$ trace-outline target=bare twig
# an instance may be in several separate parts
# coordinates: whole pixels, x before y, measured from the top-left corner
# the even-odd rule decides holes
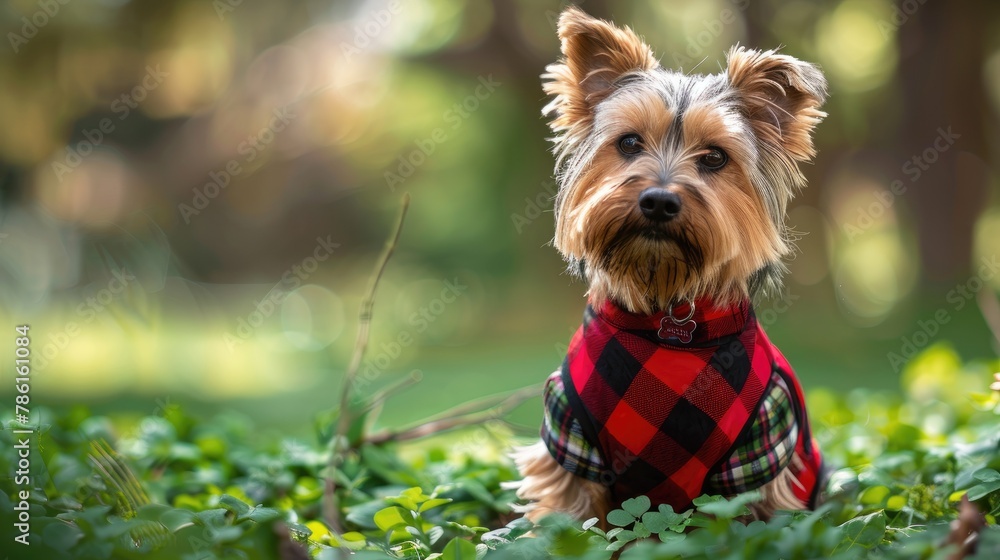
[[[326,480],[324,503],[324,516],[329,526],[338,536],[343,534],[336,495],[336,483],[334,479],[334,473],[341,463],[343,454],[346,450],[343,442],[352,419],[349,414],[350,401],[355,382],[369,342],[371,320],[377,286],[398,243],[410,200],[409,193],[403,195],[401,210],[394,234],[389,240],[372,277],[365,297],[360,307],[358,332],[352,357],[344,376],[342,388],[337,429],[331,441],[330,448],[329,471]]]
[[[399,442],[427,437],[470,425],[480,424],[497,418],[497,414],[490,411],[484,411],[479,413],[471,414],[464,417],[448,419],[430,422],[408,429],[396,431],[383,431],[366,438],[366,442],[377,445],[392,442]]]
[[[422,380],[422,375],[418,370],[414,370],[411,375],[393,382],[373,394],[360,412],[365,413],[374,409],[382,404],[392,396],[416,384]]]
[[[365,443],[376,444],[404,441],[421,438],[466,426],[482,423],[499,418],[525,401],[541,394],[541,387],[533,386],[518,390],[505,397],[497,404],[483,410],[483,404],[495,401],[496,397],[471,402],[451,409],[442,413],[435,418],[418,425],[398,430],[388,430],[377,433],[365,438]]]
[[[541,395],[542,391],[542,385],[532,385],[505,394],[493,395],[473,400],[424,419],[421,424],[463,416],[486,409],[512,408],[527,399]]]
[[[417,384],[422,378],[419,372],[415,370],[411,375],[393,382],[369,396],[352,411],[354,417],[361,417],[377,409],[385,403],[389,398],[405,389]],[[367,438],[363,438],[361,443],[367,443]]]

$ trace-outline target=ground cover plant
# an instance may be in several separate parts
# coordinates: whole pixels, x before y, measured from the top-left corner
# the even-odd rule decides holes
[[[355,558],[607,558],[620,549],[624,558],[870,557],[875,558],[947,558],[956,556],[972,532],[978,558],[1000,558],[1000,393],[984,390],[990,379],[987,365],[961,365],[947,345],[938,345],[916,358],[907,371],[903,396],[857,391],[843,396],[814,390],[810,404],[829,463],[838,466],[831,477],[827,502],[814,512],[782,514],[765,523],[742,518],[753,493],[727,500],[705,495],[691,511],[675,512],[668,507],[653,507],[643,498],[628,501],[606,518],[611,530],[600,530],[596,519],[582,522],[555,516],[534,527],[512,513],[513,491],[502,486],[517,474],[502,453],[514,440],[500,419],[426,441],[395,441],[403,432],[366,432],[360,425],[336,469],[330,470],[328,437],[337,415],[323,415],[314,441],[253,439],[256,428],[248,418],[224,411],[214,418],[193,418],[175,406],[123,428],[81,407],[63,412],[41,411],[40,446],[32,450],[34,488],[30,504],[30,546],[14,549],[17,497],[12,477],[0,480],[0,531],[4,549],[34,558],[181,558],[185,559],[336,558],[349,552]],[[1,434],[0,466],[5,473],[16,471],[16,425],[8,422]],[[338,498],[337,532],[324,515],[325,478],[330,474],[336,483]],[[962,385],[983,380],[984,391],[964,393]],[[510,396],[483,403],[491,411]]]
[[[183,560],[385,558],[412,559],[651,558],[1000,558],[1000,373],[1000,363],[963,364],[946,342],[931,346],[906,365],[900,393],[809,391],[809,410],[831,472],[824,503],[815,511],[780,514],[767,521],[749,521],[747,506],[757,497],[753,492],[735,497],[701,496],[687,512],[650,504],[644,496],[627,501],[601,521],[552,516],[533,526],[513,511],[515,470],[505,454],[519,439],[502,419],[508,411],[540,392],[537,386],[449,409],[414,425],[391,429],[377,427],[381,408],[399,405],[414,376],[375,389],[358,381],[357,372],[364,355],[378,281],[399,236],[400,223],[375,271],[360,317],[357,350],[347,369],[339,405],[317,414],[314,439],[262,438],[252,419],[225,409],[213,417],[193,417],[177,406],[164,406],[148,417],[127,422],[96,415],[82,406],[59,411],[33,407],[32,445],[22,446],[24,425],[6,420],[0,433],[0,472],[16,474],[24,458],[30,463],[30,496],[23,498],[24,481],[13,475],[0,480],[0,549],[18,558],[177,559]],[[1,418],[14,418],[14,409],[0,409]]]

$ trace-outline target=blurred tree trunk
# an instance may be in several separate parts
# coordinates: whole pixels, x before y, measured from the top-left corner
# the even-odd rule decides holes
[[[953,0],[948,2],[928,1],[908,15],[903,10],[898,32],[900,55],[899,68],[903,122],[900,131],[898,160],[902,166],[909,160],[921,170],[921,176],[911,182],[904,199],[913,212],[921,256],[922,276],[931,287],[943,289],[966,278],[970,269],[975,222],[987,201],[989,174],[985,161],[990,161],[987,142],[988,131],[995,123],[983,81],[983,73],[988,27],[998,9],[993,0]],[[949,131],[959,136],[947,150],[938,154],[934,140]],[[916,0],[907,0],[906,4],[917,4]],[[946,143],[938,141],[939,148]]]

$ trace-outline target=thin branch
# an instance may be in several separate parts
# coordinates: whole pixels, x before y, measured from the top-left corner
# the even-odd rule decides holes
[[[542,385],[534,385],[518,389],[506,394],[493,395],[473,400],[424,419],[421,423],[423,424],[462,416],[489,408],[497,408],[506,407],[513,403],[519,404],[527,399],[541,395],[542,391]]]
[[[497,419],[499,415],[491,411],[481,411],[483,412],[468,415],[464,417],[454,418],[430,422],[408,429],[397,431],[382,431],[366,438],[366,443],[377,445],[392,442],[408,441],[442,433],[462,427],[484,423],[491,420]]]
[[[371,444],[380,444],[418,439],[463,427],[482,423],[499,418],[528,399],[539,396],[542,392],[540,387],[527,387],[514,392],[505,398],[498,404],[485,410],[479,410],[472,412],[466,412],[473,403],[459,406],[442,413],[437,419],[425,422],[419,425],[394,431],[386,430],[365,438],[365,442]]]
[[[330,445],[329,471],[327,475],[324,500],[325,518],[329,526],[338,537],[343,534],[335,491],[334,473],[340,465],[342,458],[342,442],[350,425],[349,405],[356,378],[368,346],[371,321],[377,287],[388,262],[398,243],[410,201],[409,193],[405,193],[402,200],[400,213],[393,236],[389,240],[378,264],[360,308],[358,333],[352,358],[345,373],[342,388],[337,428]]]
[[[405,389],[413,386],[420,382],[422,377],[416,369],[411,375],[393,382],[387,386],[372,394],[360,407],[352,411],[355,417],[360,417],[370,413],[385,403],[389,398]]]
[[[524,424],[511,421],[508,419],[504,422],[514,435],[529,436],[537,437],[539,430],[539,424]]]
[[[367,413],[382,404],[392,396],[402,391],[419,383],[422,379],[422,375],[418,370],[414,370],[409,376],[395,381],[373,394],[359,414]]]
[[[372,313],[375,301],[377,286],[398,243],[410,201],[409,193],[405,193],[402,200],[402,206],[393,237],[387,243],[379,264],[369,286],[367,295],[362,302],[359,317],[359,328],[353,356],[345,374],[344,385],[341,396],[341,406],[346,408],[350,398],[350,392],[368,346]],[[339,432],[342,436],[346,431],[349,421],[342,415],[339,422]]]

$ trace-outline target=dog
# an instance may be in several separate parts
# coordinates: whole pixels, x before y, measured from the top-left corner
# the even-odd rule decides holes
[[[633,32],[569,6],[557,21],[563,57],[542,75],[544,91],[553,97],[542,113],[550,117],[559,189],[556,196],[554,245],[573,271],[588,282],[588,306],[561,367],[547,379],[544,392],[545,409],[541,441],[513,452],[522,479],[515,482],[521,512],[534,521],[553,511],[602,520],[625,500],[640,495],[683,512],[702,493],[731,496],[757,488],[761,499],[751,507],[753,517],[766,520],[775,511],[814,508],[822,485],[823,459],[810,430],[803,392],[788,362],[769,340],[753,314],[752,298],[779,290],[785,258],[793,252],[793,237],[784,223],[788,202],[806,182],[798,166],[816,156],[811,134],[822,118],[827,86],[822,72],[814,65],[777,52],[734,47],[727,55],[727,67],[718,74],[696,75],[663,69],[648,46]]]

